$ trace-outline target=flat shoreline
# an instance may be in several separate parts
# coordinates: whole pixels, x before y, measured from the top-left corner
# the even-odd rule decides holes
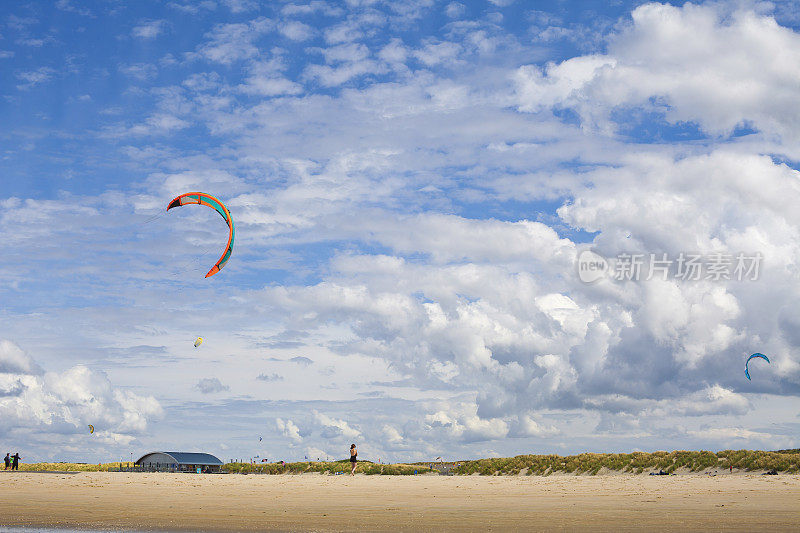
[[[625,475],[593,476],[414,476],[218,475],[94,472],[41,476],[24,471],[0,477],[3,500],[12,503],[0,517],[0,526],[177,531],[353,531],[502,531],[511,529],[533,531],[583,530],[600,531],[798,531],[800,526],[800,475],[763,476],[754,474],[708,476],[703,474],[672,476]]]

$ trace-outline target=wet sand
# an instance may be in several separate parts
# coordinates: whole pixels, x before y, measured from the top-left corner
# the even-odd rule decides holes
[[[213,475],[113,473],[46,474],[0,472],[0,498],[5,503],[0,525],[101,529],[209,531],[303,530],[324,531],[506,531],[511,530],[546,531],[800,531],[800,475],[761,476],[756,474],[707,476],[701,474],[674,476],[621,475],[528,477],[432,476]]]

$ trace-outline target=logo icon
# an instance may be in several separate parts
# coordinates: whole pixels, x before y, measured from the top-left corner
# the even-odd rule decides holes
[[[606,276],[609,271],[609,263],[605,258],[590,250],[584,250],[579,254],[577,263],[578,269],[578,274],[581,281],[585,283],[593,283]]]

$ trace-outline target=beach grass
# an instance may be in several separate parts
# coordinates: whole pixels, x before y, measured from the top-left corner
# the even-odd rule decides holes
[[[60,471],[77,472],[91,472],[114,471],[119,471],[120,467],[126,468],[131,467],[133,463],[125,461],[121,462],[93,464],[87,463],[53,462],[29,463],[20,462],[19,471],[51,471],[56,472]]]
[[[699,451],[661,451],[649,453],[640,452],[613,454],[586,453],[570,456],[548,455],[521,455],[509,458],[500,458],[458,461],[452,472],[459,475],[479,474],[484,475],[549,475],[555,473],[567,473],[596,475],[602,470],[638,474],[648,471],[656,471],[663,470],[670,474],[680,469],[696,472],[714,468],[723,469],[731,468],[742,471],[773,470],[788,473],[797,473],[800,469],[800,453],[796,450],[785,450],[777,452],[744,450],[726,450],[721,452]]]
[[[662,470],[668,473],[680,471],[699,472],[709,469],[732,469],[748,472],[774,470],[784,473],[800,473],[800,450],[761,451],[747,450],[725,450],[720,452],[702,451],[672,451],[617,453],[586,453],[568,456],[552,455],[520,455],[508,458],[494,458],[448,462],[450,472],[456,475],[522,475],[581,474],[596,475],[601,472],[614,472],[638,474]],[[221,467],[224,472],[243,474],[292,474],[317,473],[331,475],[350,473],[350,462],[346,459],[338,461],[309,461],[282,463],[226,463]],[[429,461],[407,464],[380,464],[367,461],[358,461],[356,473],[371,475],[408,475],[437,473],[437,462]],[[114,471],[132,466],[130,462],[117,462],[96,464],[56,462],[20,464],[20,471],[59,471],[82,472]]]
[[[289,474],[316,473],[333,475],[345,473],[349,474],[351,469],[349,459],[332,462],[322,462],[312,461],[287,463],[283,464],[277,463],[228,463],[222,466],[222,470],[230,473],[257,474]],[[411,475],[428,473],[433,471],[427,466],[422,465],[394,464],[379,464],[368,461],[358,461],[355,473],[370,475]]]

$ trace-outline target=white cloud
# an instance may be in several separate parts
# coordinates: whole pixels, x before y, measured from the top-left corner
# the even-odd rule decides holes
[[[172,132],[186,128],[190,125],[188,122],[176,116],[165,113],[160,113],[149,117],[143,122],[130,127],[122,133],[126,135],[139,136],[166,135]]]
[[[719,385],[712,385],[679,398],[653,399],[637,399],[620,395],[614,395],[600,396],[589,399],[586,403],[587,407],[616,412],[626,412],[632,415],[661,418],[670,416],[693,417],[702,417],[708,415],[743,415],[752,409],[750,402],[742,395],[734,392]]]
[[[365,36],[361,28],[361,25],[351,21],[347,21],[327,29],[324,34],[325,40],[328,44],[334,45],[356,41]]]
[[[395,443],[402,442],[403,438],[401,434],[393,427],[387,424],[382,427],[385,438],[389,443]]]
[[[365,75],[384,72],[384,68],[376,62],[368,60],[346,63],[339,66],[333,67],[326,65],[312,65],[306,68],[305,73],[305,77],[312,80],[317,80],[323,87],[335,87],[346,83],[351,80]]]
[[[432,66],[445,63],[450,64],[456,61],[461,52],[461,45],[451,42],[429,42],[419,49],[415,51],[413,55],[420,61],[427,66]]]
[[[322,437],[327,439],[334,438],[340,438],[344,440],[353,440],[361,437],[361,432],[349,425],[346,421],[330,417],[314,409],[313,414],[314,420],[321,428],[321,433]]]
[[[132,29],[132,36],[144,39],[153,39],[161,34],[165,33],[168,26],[167,20],[144,20]]]
[[[310,39],[314,36],[315,30],[310,26],[298,21],[289,20],[283,23],[278,26],[278,31],[287,38],[294,41],[305,41]]]
[[[9,374],[36,374],[41,371],[31,358],[18,346],[10,341],[4,339],[0,341],[0,373]]]
[[[80,364],[60,373],[50,371],[37,376],[29,372],[37,366],[10,341],[2,340],[0,344],[3,365],[0,369],[0,390],[6,390],[0,397],[0,415],[4,421],[4,433],[15,432],[59,433],[66,435],[84,435],[88,424],[92,424],[112,441],[129,442],[132,437],[145,431],[149,420],[161,418],[164,413],[158,401],[151,396],[138,395],[129,390],[115,389],[105,375],[94,372]],[[16,383],[15,387],[3,386],[9,382]]]
[[[239,90],[248,94],[255,94],[269,97],[283,95],[292,95],[301,93],[303,90],[303,86],[286,78],[282,74],[286,67],[283,61],[279,58],[274,58],[269,61],[254,62],[250,65],[245,83],[239,86]]]
[[[225,5],[233,13],[242,13],[254,11],[259,9],[259,3],[255,0],[221,0],[221,3]]]
[[[199,13],[201,9],[211,11],[215,10],[217,6],[216,2],[209,0],[203,0],[199,2],[189,2],[185,3],[175,2],[170,2],[166,5],[169,7],[186,13],[195,14]]]
[[[283,436],[288,438],[296,442],[301,442],[303,439],[299,432],[299,429],[292,420],[287,420],[285,421],[281,418],[276,418],[276,424],[278,431],[280,431]]]
[[[194,388],[203,394],[209,394],[223,392],[230,390],[230,387],[226,385],[223,385],[221,381],[217,378],[202,378],[197,383]]]
[[[92,12],[88,9],[74,5],[72,4],[70,0],[58,0],[55,5],[57,9],[64,11],[76,13],[80,15],[85,16],[93,17]]]
[[[546,426],[544,425],[529,414],[525,414],[520,417],[519,424],[519,431],[521,435],[539,437],[549,437],[557,435],[561,432],[554,426]]]
[[[463,16],[466,10],[466,8],[464,4],[457,2],[450,2],[446,7],[445,12],[448,17],[453,18],[457,18]]]
[[[439,411],[425,416],[425,423],[432,428],[444,428],[450,436],[461,442],[468,442],[499,439],[504,437],[508,434],[509,428],[508,423],[500,419],[483,419],[477,416],[469,405],[465,405],[453,408],[449,412]]]
[[[259,17],[246,23],[219,24],[208,34],[209,41],[198,49],[197,55],[217,63],[228,64],[238,61],[252,58],[258,55],[259,49],[255,43],[262,36],[274,30],[275,25],[272,21],[263,17]]]
[[[54,69],[47,67],[41,67],[35,70],[19,72],[15,76],[24,83],[17,85],[18,90],[27,90],[41,84],[51,80],[55,73]]]
[[[311,15],[317,13],[323,14],[327,16],[337,16],[343,13],[342,9],[327,2],[320,0],[311,0],[313,1],[301,4],[289,3],[284,6],[281,10],[281,14],[285,16],[304,15]]]
[[[158,73],[158,69],[154,64],[138,63],[139,64],[125,65],[119,65],[118,70],[124,74],[139,81],[149,81],[156,77]]]
[[[699,430],[689,430],[688,434],[698,438],[707,439],[711,439],[728,444],[732,446],[743,446],[742,441],[750,441],[750,446],[757,447],[767,446],[773,448],[779,447],[776,441],[778,437],[769,433],[754,431],[739,427],[707,427]],[[786,442],[783,438],[781,442]]]
[[[632,14],[633,24],[612,39],[608,54],[572,58],[558,64],[550,63],[543,70],[533,66],[521,67],[517,73],[520,109],[533,111],[555,105],[574,108],[588,125],[606,127],[612,109],[622,106],[653,108],[664,113],[669,122],[694,121],[711,134],[728,134],[739,125],[750,124],[769,133],[795,137],[794,125],[800,118],[800,96],[789,88],[800,75],[800,36],[787,28],[780,27],[773,18],[744,9],[727,12],[718,4],[674,6],[652,3],[637,7]]]

